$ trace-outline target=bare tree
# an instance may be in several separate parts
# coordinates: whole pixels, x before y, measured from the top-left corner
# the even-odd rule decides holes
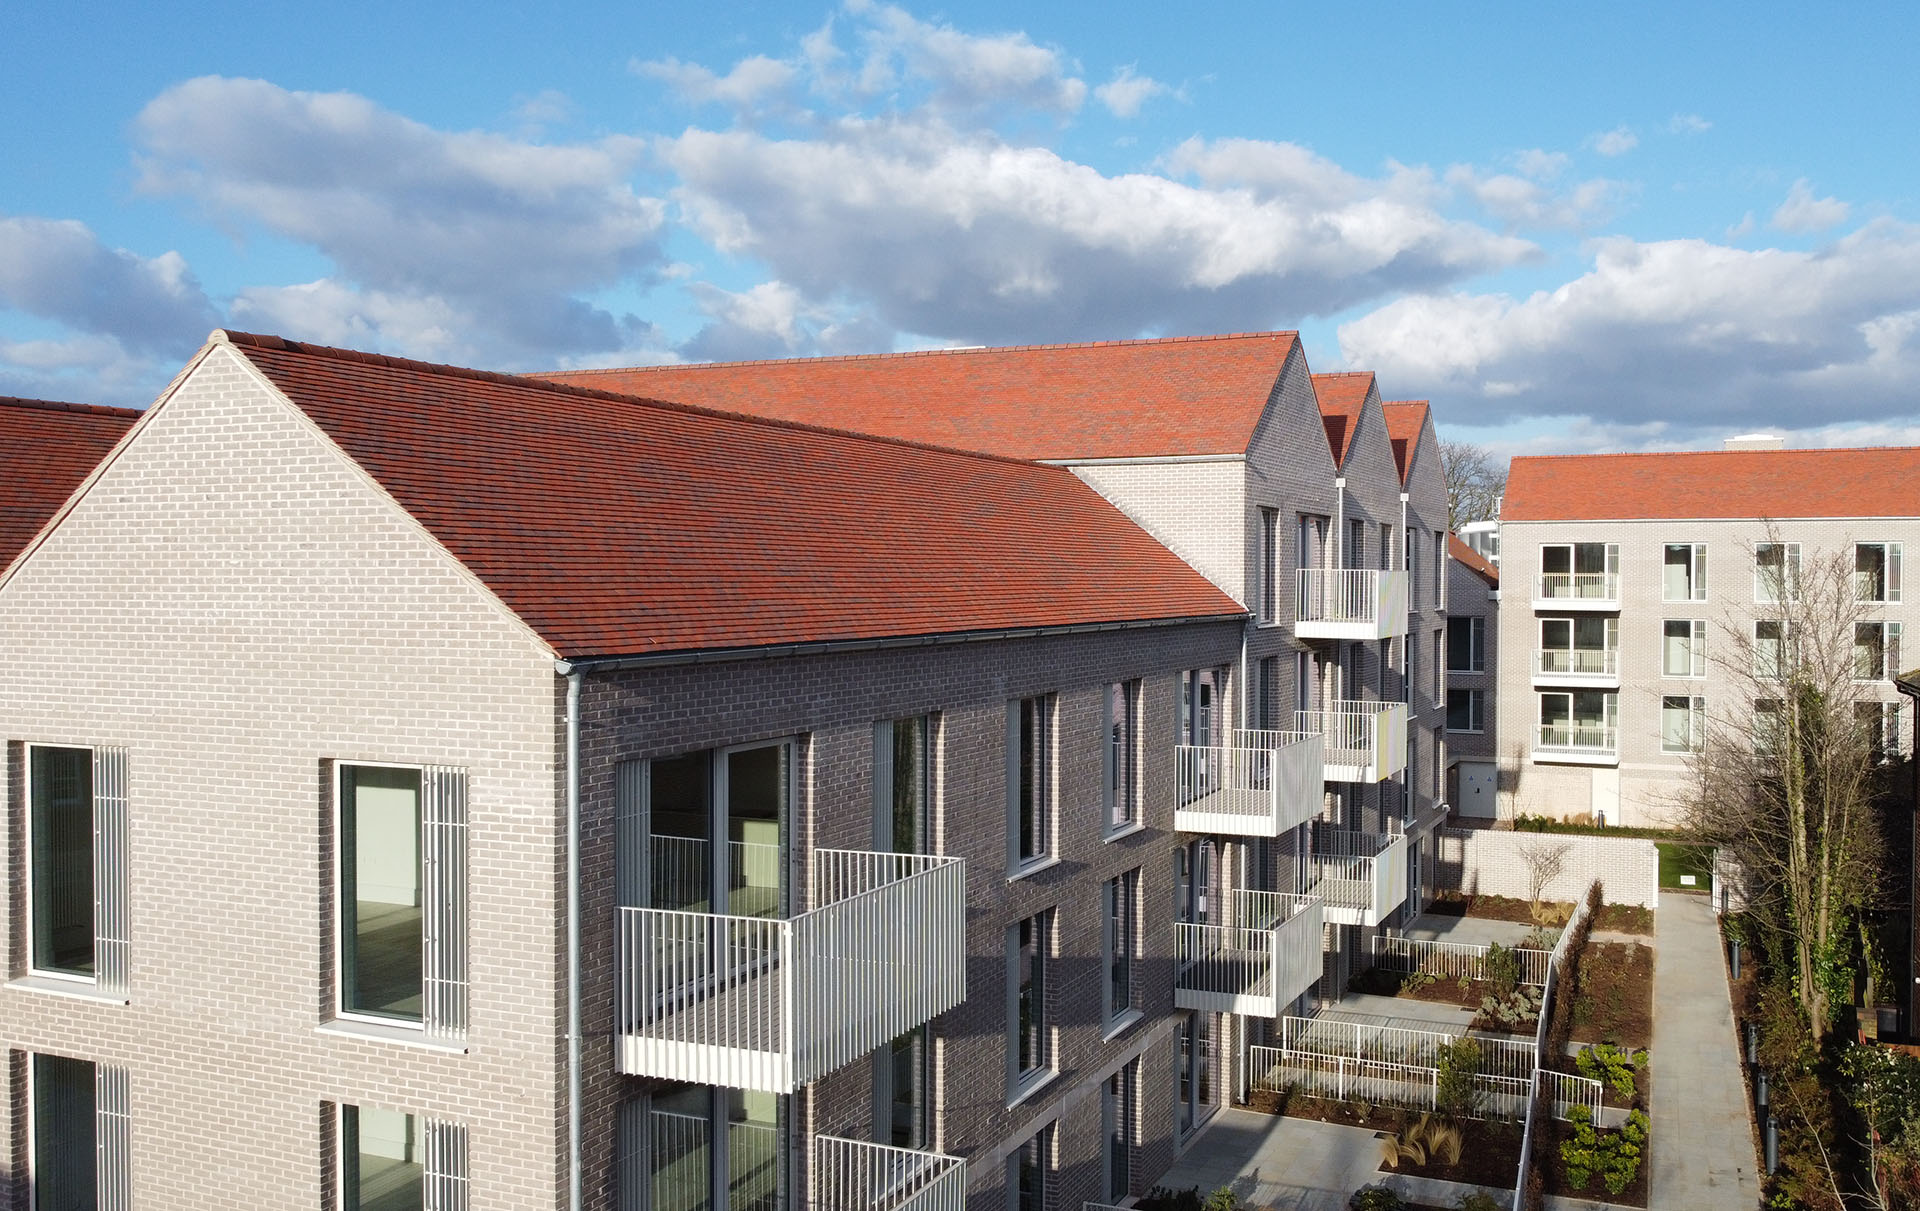
[[[1456,529],[1467,522],[1493,519],[1500,496],[1504,493],[1507,476],[1506,469],[1483,447],[1468,442],[1443,440],[1440,444],[1440,453],[1449,501],[1449,529]]]
[[[1878,716],[1864,717],[1854,703],[1862,636],[1879,607],[1858,602],[1851,548],[1801,561],[1771,528],[1756,550],[1760,595],[1774,599],[1743,618],[1724,620],[1712,650],[1730,701],[1713,703],[1678,811],[1682,829],[1697,840],[1727,848],[1745,874],[1753,921],[1783,944],[1775,950],[1792,962],[1795,994],[1817,1041],[1825,1036],[1840,1008],[1852,1002],[1851,956],[1862,914],[1872,908],[1882,875],[1878,764],[1884,759]]]
[[[1518,842],[1516,848],[1527,874],[1530,914],[1537,924],[1546,922],[1542,906],[1546,888],[1551,882],[1562,874],[1572,850],[1572,842],[1553,840],[1550,835],[1539,834],[1529,836]]]

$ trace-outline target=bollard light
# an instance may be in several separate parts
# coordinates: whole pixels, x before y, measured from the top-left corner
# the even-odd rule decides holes
[[[1769,1103],[1769,1087],[1766,1072],[1756,1072],[1756,1102],[1759,1107],[1766,1108]]]
[[[1766,1171],[1771,1176],[1778,1168],[1778,1140],[1776,1123],[1769,1113],[1765,1121],[1764,1132],[1764,1146]]]
[[[1746,1040],[1747,1060],[1750,1065],[1757,1065],[1758,1061],[1759,1033],[1756,1023],[1748,1023],[1746,1027]]]
[[[1741,943],[1737,938],[1732,940],[1731,947],[1731,977],[1735,981],[1740,980],[1741,957]]]

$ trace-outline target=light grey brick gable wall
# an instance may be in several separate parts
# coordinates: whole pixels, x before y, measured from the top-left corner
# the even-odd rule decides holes
[[[651,1084],[615,1073],[609,1044],[614,972],[614,770],[619,763],[784,736],[802,737],[802,779],[793,838],[802,848],[871,848],[873,723],[931,713],[938,723],[935,829],[941,852],[965,857],[968,871],[968,998],[935,1021],[936,1148],[967,1159],[971,1208],[990,1211],[1003,1205],[1003,1160],[1048,1122],[1057,1122],[1056,1206],[1100,1199],[1099,1086],[1118,1066],[1141,1062],[1135,1192],[1142,1193],[1172,1159],[1174,740],[1177,672],[1237,659],[1241,626],[1225,623],[658,668],[589,676],[584,686],[582,716],[584,923],[587,1144],[586,1183],[593,1208],[612,1205],[615,1109]],[[1009,700],[1057,694],[1057,866],[1011,882],[1006,873],[1006,713]],[[1013,1108],[1006,1099],[1005,936],[1009,927],[1044,910],[1055,914],[1048,1011],[1061,1076]],[[1143,681],[1142,829],[1117,840],[1104,840],[1101,791],[1105,685],[1134,678]],[[1116,873],[1140,870],[1141,931],[1135,981],[1143,1020],[1108,1040],[1100,1018],[1102,884]],[[830,1075],[796,1097],[795,1174],[804,1182],[805,1141],[815,1132],[871,1139],[872,1056]]]
[[[1505,816],[1519,811],[1566,816],[1608,810],[1609,824],[1660,826],[1672,822],[1670,799],[1684,785],[1685,756],[1661,751],[1661,696],[1703,696],[1713,722],[1742,727],[1751,704],[1731,701],[1737,690],[1716,663],[1726,649],[1728,625],[1750,629],[1755,614],[1752,544],[1766,540],[1766,526],[1759,520],[1678,520],[1504,521],[1501,536],[1502,574],[1501,645],[1505,653],[1499,676],[1499,729]],[[1617,769],[1534,761],[1530,751],[1538,720],[1538,692],[1531,683],[1540,619],[1573,614],[1532,604],[1543,545],[1564,542],[1618,542],[1620,551],[1619,671],[1619,762]],[[1910,552],[1920,548],[1920,518],[1778,520],[1780,540],[1800,543],[1805,563],[1862,542],[1902,541]],[[1694,618],[1708,622],[1708,673],[1704,679],[1665,677],[1661,657],[1662,622]],[[1684,542],[1708,544],[1708,601],[1688,603],[1662,601],[1664,545]],[[1902,604],[1866,608],[1862,618],[1902,622],[1906,632],[1903,660],[1910,666],[1920,610],[1910,586]],[[1857,700],[1891,702],[1900,699],[1888,681],[1855,683]]]
[[[559,1197],[561,956],[555,681],[549,653],[226,348],[207,356],[47,541],[0,588],[0,729],[16,755],[7,774],[9,881],[0,915],[20,975],[22,811],[17,759],[20,742],[127,746],[131,771],[132,1003],[112,1004],[0,986],[0,1042],[14,1052],[45,1052],[122,1065],[131,1072],[133,1196],[138,1207],[313,1211],[323,1198],[321,1103],[343,1101],[444,1117],[468,1126],[475,1209],[553,1206]],[[472,1022],[466,1054],[318,1032],[332,978],[325,763],[342,759],[445,764],[467,770],[470,796]],[[18,1112],[0,1123],[0,1157],[19,1157]],[[21,1065],[10,1064],[11,1098],[19,1108]]]
[[[1457,561],[1448,560],[1448,619],[1478,617],[1484,619],[1484,642],[1485,670],[1479,673],[1450,670],[1446,673],[1448,689],[1478,689],[1484,692],[1484,729],[1481,733],[1449,732],[1447,736],[1448,763],[1495,761],[1498,751],[1498,735],[1496,715],[1496,688],[1499,684],[1499,593],[1479,575]]]

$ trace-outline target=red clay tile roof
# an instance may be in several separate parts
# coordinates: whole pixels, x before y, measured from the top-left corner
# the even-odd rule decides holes
[[[1058,460],[1244,453],[1297,336],[1292,331],[1215,336],[547,373],[540,378],[723,410],[1025,459]]]
[[[1693,452],[1518,457],[1512,460],[1502,509],[1502,521],[1672,519],[1920,517],[1920,447],[1876,447],[1872,448]]]
[[[728,414],[543,382],[230,333],[228,340],[551,646],[564,657],[610,656],[1173,618],[1244,616],[1244,610],[1066,469]]]
[[[139,417],[140,411],[82,404],[0,397],[0,570],[12,562]]]
[[[1451,532],[1448,537],[1448,553],[1451,558],[1479,576],[1491,586],[1497,588],[1499,584],[1499,574],[1498,567],[1474,550]]]
[[[1312,382],[1336,467],[1342,465],[1348,452],[1366,399],[1373,386],[1375,375],[1371,372],[1333,372],[1311,375]]]
[[[1404,484],[1407,477],[1411,454],[1424,428],[1429,409],[1428,400],[1412,401],[1391,401],[1383,403],[1383,411],[1398,471]]]

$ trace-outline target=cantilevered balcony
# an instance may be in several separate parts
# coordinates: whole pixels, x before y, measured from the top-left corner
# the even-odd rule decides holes
[[[1408,580],[1405,571],[1332,568],[1299,568],[1297,575],[1297,611],[1295,634],[1300,639],[1370,640],[1406,634],[1408,623]]]
[[[1179,796],[1175,814],[1175,829],[1187,833],[1277,837],[1318,815],[1324,800],[1324,739],[1315,733],[1272,731],[1236,731],[1232,747],[1175,746]]]
[[[1232,894],[1237,924],[1211,925],[1180,923],[1176,925],[1177,969],[1174,995],[1177,1008],[1210,1012],[1226,1012],[1271,1019],[1281,1014],[1322,975],[1322,901],[1314,896],[1242,890]]]
[[[1408,707],[1405,703],[1349,701],[1333,702],[1327,710],[1296,711],[1295,730],[1322,735],[1325,743],[1324,774],[1326,781],[1367,783],[1383,781],[1405,768]]]
[[[735,1088],[788,1093],[887,1043],[965,999],[965,873],[960,859],[859,851],[815,850],[812,863],[814,909],[788,919],[644,908],[619,909],[615,1033],[618,1068],[627,1074]]]
[[[1380,834],[1351,831],[1328,826],[1314,829],[1313,851],[1308,858],[1308,883],[1306,894],[1324,899],[1324,920],[1334,924],[1378,926],[1406,899],[1407,886],[1406,835],[1399,833]]]
[[[1540,574],[1535,580],[1534,605],[1538,609],[1616,611],[1620,609],[1620,574],[1608,572],[1554,572]]]
[[[1610,648],[1535,649],[1532,681],[1535,686],[1570,686],[1604,688],[1619,688],[1618,650]]]
[[[1597,724],[1576,723],[1544,724],[1538,727],[1531,756],[1535,762],[1609,766],[1618,765],[1617,727]]]
[[[830,1136],[816,1136],[811,1159],[812,1211],[964,1211],[966,1204],[966,1165],[961,1158],[920,1150],[888,1146]]]

